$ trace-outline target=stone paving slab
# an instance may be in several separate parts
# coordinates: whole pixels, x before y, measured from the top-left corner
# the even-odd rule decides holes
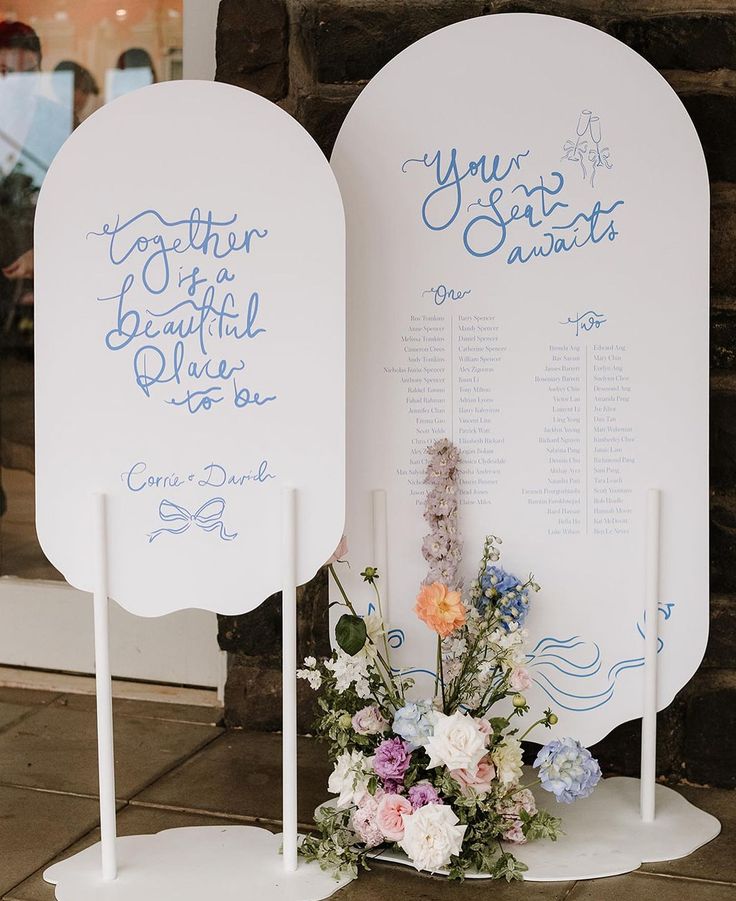
[[[539,901],[566,901],[574,883],[529,883],[515,882],[510,884],[499,880],[467,880],[463,883],[451,882],[443,878],[424,875],[405,867],[382,865],[373,866],[370,872],[360,874],[359,878],[334,895],[335,901],[405,901],[477,901]]]
[[[25,705],[31,706],[48,704],[60,697],[60,692],[0,686],[0,702]]]
[[[96,824],[98,816],[98,803],[94,799],[8,787],[0,785],[0,898],[37,868],[41,866],[56,852],[72,843]]]
[[[221,708],[196,705],[189,705],[153,701],[113,698],[113,710],[115,718],[122,716],[215,726],[222,720],[223,712]],[[96,713],[96,699],[94,695],[64,694],[53,701],[51,706]]]
[[[0,783],[53,790],[84,795],[96,795],[98,790],[96,732],[96,718],[92,711],[47,706],[0,733]],[[159,720],[154,725],[151,719],[118,716],[115,722],[116,796],[126,800],[219,735],[221,731],[212,726]]]
[[[0,731],[36,710],[34,706],[25,706],[18,704],[13,704],[0,701]]]
[[[576,884],[564,901],[733,901],[736,896],[736,886],[681,878],[635,873],[598,880],[581,881]]]
[[[281,789],[281,735],[266,733],[229,732],[135,797],[134,801],[251,818],[255,820],[278,821],[281,817],[282,794]],[[314,809],[328,797],[326,787],[330,770],[324,750],[313,740],[301,738],[298,745],[299,763],[299,822],[311,826]]]

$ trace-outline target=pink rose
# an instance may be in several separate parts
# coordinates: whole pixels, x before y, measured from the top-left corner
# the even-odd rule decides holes
[[[485,718],[477,718],[475,721],[479,732],[486,737],[486,746],[488,743],[488,741],[492,735],[493,729],[489,721]]]
[[[337,547],[332,555],[325,565],[330,565],[343,560],[348,555],[348,544],[346,535],[343,535]]]
[[[525,667],[517,667],[511,672],[510,683],[511,689],[516,692],[522,692],[530,688],[532,681],[528,671]]]
[[[385,838],[390,841],[400,841],[404,834],[404,826],[402,815],[412,815],[412,806],[407,798],[396,794],[385,794],[378,803],[376,818],[376,824]]]
[[[466,769],[458,769],[450,771],[450,775],[459,783],[462,794],[467,797],[474,794],[480,797],[488,793],[491,789],[493,780],[495,779],[496,773],[495,767],[488,756],[482,758],[478,765],[477,771],[474,776]]]

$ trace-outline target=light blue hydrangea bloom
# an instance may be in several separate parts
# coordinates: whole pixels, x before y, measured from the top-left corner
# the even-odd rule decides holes
[[[408,702],[394,714],[392,728],[394,733],[404,739],[410,752],[423,745],[432,735],[434,730],[432,719],[432,706],[428,701]]]
[[[557,802],[570,803],[579,798],[584,798],[591,794],[601,777],[601,771],[597,760],[577,741],[571,738],[566,738],[561,740],[552,740],[541,749],[533,765],[538,768],[542,787],[556,795]]]
[[[512,623],[516,623],[520,628],[524,624],[528,611],[528,589],[522,589],[520,581],[513,575],[507,572],[503,568],[489,564],[480,580],[482,593],[477,603],[478,608],[482,614],[490,604],[498,612],[503,626],[509,631]],[[486,593],[490,591],[491,597]]]

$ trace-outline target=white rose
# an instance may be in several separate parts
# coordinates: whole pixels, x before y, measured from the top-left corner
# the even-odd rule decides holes
[[[486,753],[486,738],[479,726],[479,722],[467,714],[458,711],[449,716],[438,712],[435,716],[433,735],[427,740],[425,747],[430,757],[429,768],[445,765],[449,770],[466,769],[471,775],[475,775],[480,760]]]
[[[448,865],[452,856],[460,854],[464,836],[467,826],[459,824],[458,818],[450,806],[439,804],[429,804],[408,815],[403,815],[404,835],[399,844],[409,857],[416,869],[434,872]]]
[[[373,758],[367,757],[360,751],[345,752],[339,756],[328,782],[328,791],[332,794],[338,795],[337,808],[341,809],[357,805],[367,790]]]
[[[501,783],[505,786],[510,786],[518,783],[522,775],[522,751],[520,743],[515,736],[507,736],[502,744],[496,746],[493,750],[491,757],[496,769],[497,775]]]

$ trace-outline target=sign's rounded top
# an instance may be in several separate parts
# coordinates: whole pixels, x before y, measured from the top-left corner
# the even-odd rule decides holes
[[[186,81],[156,84],[118,98],[81,125],[57,155],[45,181],[36,216],[36,351],[37,529],[43,549],[72,585],[90,591],[94,580],[92,494],[108,495],[110,596],[136,614],[155,615],[189,606],[227,613],[245,612],[279,589],[281,582],[282,488],[298,489],[298,582],[306,582],[333,551],[343,528],[344,478],[344,219],[340,195],[329,165],[312,138],[285,111],[249,91],[218,83]]]

